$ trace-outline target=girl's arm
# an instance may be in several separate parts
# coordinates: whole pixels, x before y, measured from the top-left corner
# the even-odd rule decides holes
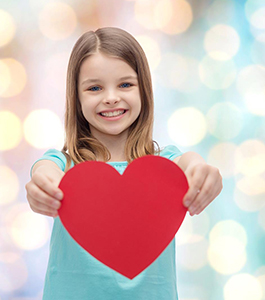
[[[222,178],[218,168],[207,164],[203,158],[198,154],[194,152],[189,151],[178,157],[173,160],[182,169],[186,176],[188,181],[189,187],[188,191],[184,197],[183,200],[184,205],[189,209],[190,215],[198,214],[204,210],[220,193],[223,187],[222,182]]]
[[[185,173],[185,171],[189,165],[189,168],[192,164],[193,165],[197,163],[206,163],[202,156],[201,156],[195,152],[189,151],[178,157],[173,160]]]

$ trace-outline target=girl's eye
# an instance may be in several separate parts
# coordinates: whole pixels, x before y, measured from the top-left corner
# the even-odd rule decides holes
[[[128,85],[132,86],[132,84],[128,83],[124,83],[121,85]]]
[[[98,88],[98,86],[94,86],[94,87],[88,89],[88,90],[93,91],[99,91],[97,90],[91,90],[97,88]]]

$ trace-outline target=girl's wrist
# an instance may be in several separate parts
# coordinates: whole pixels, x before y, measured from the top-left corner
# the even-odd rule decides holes
[[[203,158],[203,157],[199,155],[199,154],[195,152],[190,151],[185,153],[181,156],[181,157],[178,163],[178,165],[183,171],[184,172],[188,169],[192,168],[193,167],[198,164],[206,164],[206,162]]]

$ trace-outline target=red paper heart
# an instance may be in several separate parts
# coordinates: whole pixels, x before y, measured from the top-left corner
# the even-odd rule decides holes
[[[104,264],[128,278],[132,279],[150,265],[163,251],[167,247],[174,237],[184,219],[187,210],[182,203],[185,194],[188,188],[188,184],[185,174],[175,163],[161,156],[149,155],[135,159],[129,164],[122,175],[110,165],[104,162],[88,161],[78,164],[69,170],[61,180],[59,187],[65,193],[59,213],[60,219],[68,232],[78,244],[93,256]]]

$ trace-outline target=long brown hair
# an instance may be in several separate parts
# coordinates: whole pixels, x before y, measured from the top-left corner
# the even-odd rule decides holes
[[[128,163],[139,157],[147,155],[153,155],[161,151],[157,142],[153,141],[152,137],[153,131],[154,107],[151,77],[147,59],[143,50],[135,38],[127,32],[119,28],[113,27],[100,28],[95,31],[89,31],[83,34],[77,41],[73,48],[69,61],[67,72],[66,95],[65,128],[65,141],[62,153],[66,156],[67,160],[65,171],[68,171],[71,165],[71,158],[75,164],[89,160],[96,160],[97,155],[104,157],[104,161],[108,161],[111,157],[109,150],[91,134],[89,124],[82,113],[81,106],[78,94],[78,79],[80,67],[83,61],[91,55],[100,52],[103,54],[121,59],[130,65],[133,70],[137,73],[138,79],[141,102],[141,111],[138,117],[130,127],[127,140],[125,146],[125,156]],[[156,143],[157,149],[155,148]]]

